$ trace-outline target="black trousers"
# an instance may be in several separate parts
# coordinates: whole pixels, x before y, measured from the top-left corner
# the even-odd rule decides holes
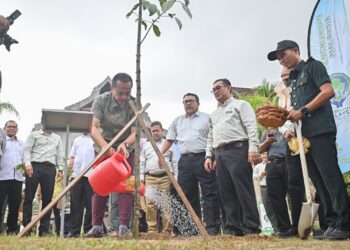
[[[56,203],[56,206],[53,207],[53,210],[55,222],[56,234],[59,235],[60,235],[61,221],[61,209],[58,208]],[[70,214],[65,214],[64,219],[64,232],[63,232],[65,236],[69,233],[70,226],[71,216]]]
[[[18,213],[22,195],[22,183],[21,181],[13,180],[4,180],[0,181],[0,218],[4,217],[3,216],[2,212],[5,201],[6,196],[8,197],[7,202],[8,206],[7,227],[7,233],[17,233],[18,231]],[[0,228],[0,233],[2,232],[2,228]]]
[[[85,207],[84,226],[84,233],[86,233],[92,228],[91,215],[91,211],[92,197],[93,191],[90,185],[87,177],[82,177],[80,181],[71,189],[71,224],[70,233],[75,234],[80,234],[81,230],[84,212]]]
[[[42,210],[51,202],[53,194],[55,182],[56,169],[54,165],[43,163],[37,163],[32,162],[33,174],[30,179],[26,174],[25,185],[26,183],[25,191],[25,195],[23,207],[23,225],[25,226],[31,222],[32,216],[32,203],[36,193],[39,183],[41,187],[42,203]],[[45,233],[49,233],[49,226],[51,214],[51,209],[40,221],[39,234]]]
[[[302,205],[305,200],[305,190],[300,159],[300,155],[292,156],[287,157],[288,184],[288,194],[290,199],[292,223],[292,227],[298,228],[298,226]]]
[[[286,161],[275,163],[277,162],[269,162],[266,166],[266,177],[267,191],[271,201],[272,205],[277,221],[277,230],[280,232],[284,232],[288,231],[291,227],[286,199],[286,197],[288,190],[288,175]]]
[[[259,217],[253,184],[252,171],[252,167],[248,161],[248,143],[243,143],[243,146],[224,150],[216,150],[215,154],[216,164],[216,171],[220,197],[222,206],[225,226],[225,232],[250,233],[260,232],[260,222]]]
[[[178,163],[178,182],[194,210],[199,218],[201,218],[201,206],[199,192],[198,182],[201,188],[203,204],[203,220],[205,225],[207,229],[212,231],[217,234],[220,226],[220,212],[217,187],[215,173],[209,173],[205,171],[204,166],[205,156],[205,152],[200,154],[189,155],[182,155]]]
[[[306,156],[309,174],[312,181],[316,189],[323,207],[325,219],[327,220],[329,226],[344,230],[350,230],[350,208],[348,204],[348,199],[345,184],[338,163],[336,145],[336,138],[335,134],[322,134],[309,138],[311,145],[309,153]]]

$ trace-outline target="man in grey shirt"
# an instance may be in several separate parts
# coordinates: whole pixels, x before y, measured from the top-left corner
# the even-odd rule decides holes
[[[219,227],[220,223],[219,214],[219,205],[217,193],[217,187],[215,173],[206,172],[203,167],[205,159],[205,150],[208,132],[209,115],[205,113],[198,111],[199,105],[199,99],[197,95],[192,93],[186,93],[183,98],[183,103],[186,114],[180,116],[175,119],[169,128],[166,139],[160,151],[164,154],[168,150],[176,139],[180,148],[181,156],[178,163],[178,182],[186,196],[199,218],[201,218],[201,211],[198,182],[201,187],[201,191],[203,202],[203,208],[204,222],[207,230],[210,235],[214,235],[219,234]]]
[[[51,202],[54,190],[56,171],[57,166],[59,170],[63,170],[64,162],[61,139],[60,136],[47,129],[43,129],[43,130],[31,132],[25,143],[23,159],[25,164],[25,172],[26,176],[25,181],[25,195],[23,207],[23,226],[29,224],[32,218],[32,203],[39,183],[41,188],[42,202],[42,210]],[[39,236],[47,236],[49,233],[49,225],[51,213],[51,209],[40,221]]]
[[[208,140],[207,144],[206,155],[205,168],[208,172],[212,172],[216,169],[217,180],[219,188],[219,192],[224,213],[225,233],[238,236],[242,236],[246,234],[255,234],[260,232],[259,226],[260,224],[253,184],[252,177],[252,168],[251,164],[255,164],[259,162],[258,146],[259,144],[256,120],[254,111],[248,102],[241,100],[234,99],[231,94],[232,90],[230,81],[226,79],[219,79],[214,82],[213,87],[213,92],[218,103],[218,108],[210,115]]]

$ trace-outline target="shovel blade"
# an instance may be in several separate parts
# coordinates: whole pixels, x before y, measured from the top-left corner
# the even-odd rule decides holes
[[[307,203],[303,203],[301,212],[298,225],[298,233],[300,238],[303,239],[307,239],[309,236],[311,232],[314,221],[316,217],[319,205],[319,204],[314,203],[310,202],[305,202]]]

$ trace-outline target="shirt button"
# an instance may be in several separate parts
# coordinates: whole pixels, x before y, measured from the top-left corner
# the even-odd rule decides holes
[[[295,93],[293,96],[294,97],[296,97]]]
[[[296,104],[298,103],[294,103],[294,107]]]
[[[293,90],[297,89],[295,88],[297,87],[293,87]]]
[[[293,81],[294,82],[296,82],[295,78]]]

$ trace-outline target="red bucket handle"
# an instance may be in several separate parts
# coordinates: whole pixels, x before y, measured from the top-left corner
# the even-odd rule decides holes
[[[132,172],[131,166],[129,164],[127,160],[123,154],[118,152],[115,152],[114,155],[115,159],[116,159],[122,162],[126,168],[128,173],[128,179],[131,176]]]

